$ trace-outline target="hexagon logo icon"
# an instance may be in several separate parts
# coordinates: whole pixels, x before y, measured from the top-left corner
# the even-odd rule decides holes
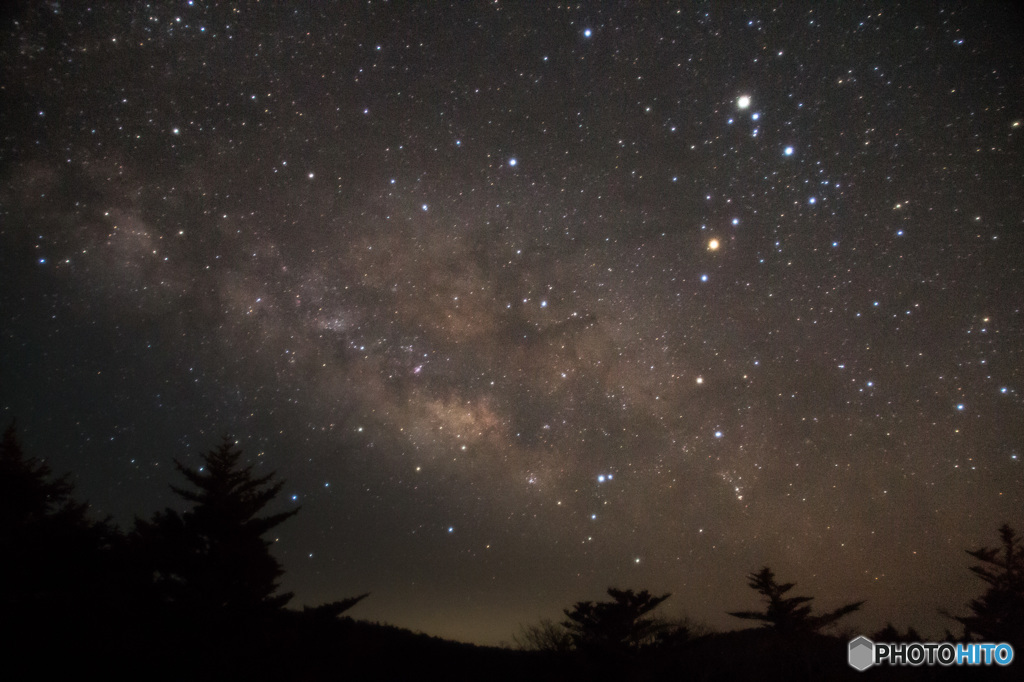
[[[874,651],[874,643],[864,636],[860,636],[849,642],[848,648],[848,659],[849,665],[859,671],[863,671],[870,667],[873,663]]]

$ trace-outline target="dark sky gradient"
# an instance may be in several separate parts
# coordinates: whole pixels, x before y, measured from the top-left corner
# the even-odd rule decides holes
[[[299,606],[372,592],[351,614],[478,643],[508,641],[516,628],[615,586],[673,593],[663,610],[724,627],[744,626],[724,612],[757,607],[745,575],[765,564],[824,609],[867,598],[848,625],[869,632],[890,621],[937,636],[984,586],[968,572],[964,549],[996,544],[999,523],[1024,526],[1024,83],[1021,14],[1009,3],[682,4],[421,3],[28,3],[4,17],[0,41],[0,418],[17,417],[27,451],[74,475],[80,495],[121,524],[183,502],[171,493],[174,457],[192,465],[230,431],[256,468],[288,480],[279,506],[302,505],[274,545]]]

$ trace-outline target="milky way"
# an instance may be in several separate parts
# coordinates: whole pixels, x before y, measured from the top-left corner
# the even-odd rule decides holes
[[[278,505],[303,507],[278,533],[275,548],[298,606],[373,592],[352,614],[476,642],[508,641],[516,628],[615,586],[674,593],[665,612],[734,628],[724,611],[755,607],[744,576],[766,564],[826,608],[867,598],[851,626],[873,631],[889,621],[938,635],[981,589],[962,550],[995,543],[1000,522],[1024,526],[1024,376],[1021,369],[1024,286],[1021,17],[1006,5],[808,6],[565,7],[535,3],[275,5],[183,3],[97,6],[35,2],[3,20],[0,161],[0,416],[17,419],[27,450],[75,477],[80,495],[124,526],[167,505],[179,507],[173,458],[192,464],[225,433],[235,434],[253,466],[287,480]]]

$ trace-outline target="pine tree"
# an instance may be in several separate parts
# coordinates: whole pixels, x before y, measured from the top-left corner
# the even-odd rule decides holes
[[[103,618],[116,608],[117,594],[111,576],[111,543],[117,539],[116,531],[106,521],[96,522],[87,516],[88,505],[74,500],[74,487],[67,475],[55,477],[47,464],[24,454],[13,422],[0,437],[0,586],[0,612],[4,621],[13,624],[5,638],[5,670],[17,677],[22,666],[33,675],[57,675],[61,661],[47,660],[55,648],[82,667],[101,648],[109,629]]]
[[[84,594],[93,588],[85,586],[94,578],[99,555],[107,546],[113,532],[106,522],[93,522],[87,515],[88,506],[73,499],[74,488],[67,475],[54,477],[49,465],[24,455],[13,422],[0,438],[0,558],[0,582],[8,588],[3,601],[30,603],[42,600],[63,600],[71,594]]]
[[[624,654],[651,643],[659,632],[664,628],[665,624],[645,616],[672,595],[653,596],[646,590],[637,593],[609,588],[608,593],[613,600],[609,602],[578,602],[573,609],[563,611],[569,619],[562,623],[576,649],[582,651]]]
[[[732,612],[728,614],[739,618],[761,620],[769,627],[782,634],[791,634],[817,632],[848,614],[857,610],[863,605],[863,601],[845,605],[833,611],[812,617],[810,603],[813,597],[785,597],[784,595],[794,587],[795,583],[778,584],[772,571],[766,566],[758,572],[749,574],[749,586],[765,597],[769,605],[765,612]]]
[[[970,569],[990,586],[980,598],[972,600],[969,605],[973,615],[955,618],[965,627],[965,636],[989,642],[1009,642],[1019,650],[1024,649],[1024,546],[1012,527],[1005,523],[999,530],[1002,547],[968,550],[968,554],[981,562]]]
[[[262,517],[256,515],[281,492],[283,482],[271,483],[274,473],[259,477],[253,475],[251,466],[240,466],[241,451],[226,437],[218,448],[203,455],[203,465],[194,470],[175,460],[176,468],[196,490],[172,486],[173,492],[195,505],[182,515],[170,509],[157,513],[150,522],[136,520],[136,538],[148,554],[159,598],[166,604],[192,617],[235,620],[272,612],[284,606],[292,598],[290,593],[276,594],[283,568],[268,550],[271,543],[263,538],[264,534],[297,513],[298,509]]]
[[[4,533],[56,519],[84,523],[86,506],[73,500],[73,487],[67,475],[54,478],[51,469],[44,463],[25,456],[17,437],[15,424],[11,422],[0,441],[0,532]]]

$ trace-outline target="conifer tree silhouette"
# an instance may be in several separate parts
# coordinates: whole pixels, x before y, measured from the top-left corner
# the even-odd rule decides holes
[[[20,601],[28,601],[47,595],[53,596],[85,589],[81,583],[89,577],[88,571],[98,552],[105,546],[112,531],[105,522],[94,522],[87,517],[87,505],[73,499],[74,488],[67,475],[54,477],[49,466],[37,459],[26,457],[16,435],[16,428],[13,422],[5,431],[0,442],[0,558],[0,580],[8,591],[4,597]],[[68,561],[80,564],[77,571],[68,571]]]
[[[195,470],[175,461],[178,470],[196,490],[172,486],[172,490],[195,506],[182,514],[170,509],[156,513],[151,521],[136,520],[136,537],[148,551],[158,596],[166,604],[190,615],[221,620],[245,618],[278,611],[291,599],[291,593],[277,594],[278,580],[283,573],[282,567],[269,551],[270,542],[262,535],[297,513],[298,509],[262,517],[256,515],[280,492],[283,482],[271,483],[274,472],[258,478],[252,474],[252,466],[240,466],[241,451],[226,436],[219,446],[203,456],[204,465]]]
[[[0,442],[0,521],[2,532],[10,532],[10,529],[40,523],[48,519],[81,524],[85,523],[86,505],[72,500],[73,488],[67,475],[55,478],[48,465],[33,458],[26,458],[16,434],[16,425],[12,422],[5,431]]]
[[[968,554],[983,563],[969,568],[990,586],[982,596],[970,602],[971,615],[955,618],[965,627],[965,636],[989,642],[1009,642],[1019,650],[1024,649],[1024,546],[1013,528],[1006,523],[998,530],[1003,547],[968,550]]]
[[[0,601],[0,614],[11,627],[4,639],[7,655],[3,664],[8,673],[15,671],[23,660],[35,666],[34,675],[39,675],[38,648],[55,647],[82,662],[81,656],[99,639],[100,619],[111,608],[110,547],[117,533],[106,521],[92,521],[87,514],[88,506],[73,499],[74,487],[67,475],[55,477],[47,464],[24,454],[13,422],[0,437]]]
[[[778,584],[772,571],[766,565],[759,572],[748,574],[749,586],[764,596],[768,603],[766,612],[732,612],[728,614],[738,618],[760,620],[764,622],[766,627],[772,628],[781,634],[791,634],[817,632],[848,614],[857,610],[863,605],[864,601],[848,604],[828,613],[815,616],[810,616],[812,597],[785,597],[784,595],[794,587],[795,583]]]
[[[568,619],[562,623],[576,649],[581,651],[620,654],[627,653],[651,642],[664,625],[655,619],[644,617],[672,595],[653,596],[646,590],[637,593],[610,588],[607,592],[613,601],[596,603],[589,601],[576,603],[572,610],[563,610]]]

